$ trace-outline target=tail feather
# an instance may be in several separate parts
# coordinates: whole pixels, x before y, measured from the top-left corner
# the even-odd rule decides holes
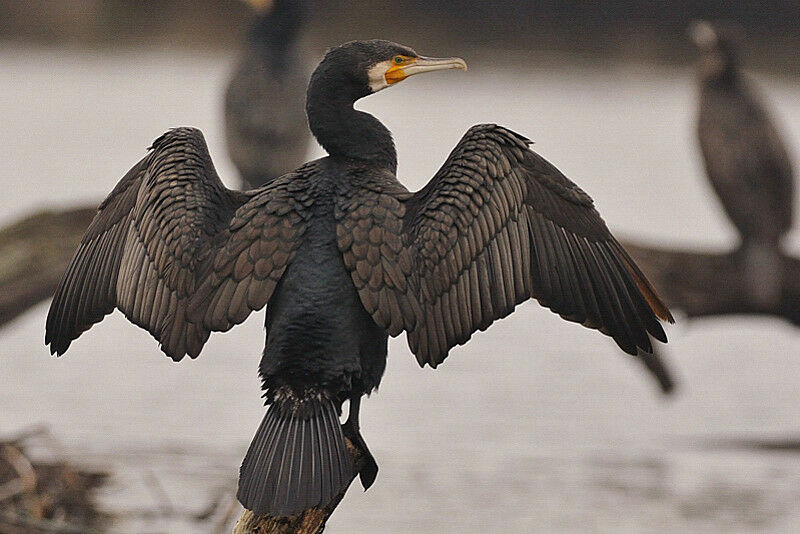
[[[256,433],[241,467],[239,483],[238,498],[244,507],[259,515],[267,514],[281,516],[293,515],[309,508],[325,506],[347,487],[353,478],[353,466],[344,442],[344,438],[335,406],[331,400],[319,397],[312,399],[304,399],[302,403],[310,403],[306,410],[287,410],[271,405]]]

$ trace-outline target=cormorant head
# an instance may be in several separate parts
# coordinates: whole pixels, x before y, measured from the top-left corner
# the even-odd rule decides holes
[[[384,40],[351,41],[329,50],[312,75],[308,88],[306,105],[309,127],[320,144],[332,155],[379,162],[394,173],[397,163],[395,149],[390,132],[378,119],[367,113],[353,109],[353,104],[359,99],[397,83],[412,75],[446,69],[466,69],[466,63],[460,58],[429,58],[420,56],[410,48]]]
[[[353,101],[395,84],[412,75],[446,69],[459,69],[466,70],[466,63],[461,58],[432,58],[420,56],[411,48],[384,40],[369,40],[365,41],[352,41],[329,50],[312,77],[312,84],[323,80],[327,83],[336,85],[339,90],[348,90]]]
[[[271,8],[274,0],[242,0],[246,3],[254,10],[260,13],[264,12],[268,12]]]
[[[706,21],[693,21],[689,28],[689,34],[692,40],[702,54],[699,66],[701,75],[705,78],[709,78],[721,76],[727,71],[738,67],[738,45],[742,38],[742,29],[732,24],[717,23],[713,24]]]

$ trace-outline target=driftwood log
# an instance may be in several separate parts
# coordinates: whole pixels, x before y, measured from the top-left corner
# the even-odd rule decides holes
[[[96,212],[96,208],[81,208],[57,212],[47,211],[34,214],[0,230],[0,325],[7,323],[34,305],[52,296],[82,236]]]
[[[712,253],[654,248],[627,242],[623,245],[660,293],[668,305],[689,317],[696,317],[741,314],[769,315],[785,319],[800,326],[800,260],[784,255],[781,268],[782,289],[779,301],[769,305],[760,305],[749,296],[747,277],[744,258],[740,251]]]
[[[668,305],[690,317],[736,314],[755,314],[776,316],[800,325],[800,260],[787,256],[783,256],[782,275],[782,294],[779,302],[766,306],[760,305],[748,296],[744,261],[739,251],[714,253],[658,248],[627,242],[622,243],[652,282]],[[0,230],[0,326],[12,320],[32,306],[51,297],[95,211],[89,207],[60,211],[44,211],[24,218]]]
[[[800,325],[800,260],[784,255],[780,271],[782,284],[780,298],[770,305],[759,304],[757,299],[751,298],[747,289],[749,285],[744,256],[740,250],[714,253],[654,248],[625,241],[624,246],[650,280],[673,311],[678,310],[690,318],[725,315],[769,315],[785,319],[796,325]],[[669,393],[675,388],[671,375],[664,366],[664,359],[659,346],[654,346],[653,354],[639,353],[640,362],[658,379],[664,393]]]
[[[739,251],[714,253],[657,248],[626,242],[625,247],[658,290],[668,305],[690,317],[735,314],[773,315],[800,325],[800,260],[784,255],[782,262],[782,291],[780,300],[770,305],[758,304],[748,296],[745,264]],[[57,212],[41,212],[25,218],[0,231],[0,325],[7,323],[32,306],[52,295],[76,247],[95,212],[94,208],[79,208]],[[332,503],[323,509],[311,509],[298,516],[288,517],[256,516],[248,511],[244,512],[234,530],[234,534],[317,534],[323,531],[327,520],[344,496],[344,492]],[[666,392],[673,386],[658,357],[640,354],[643,363],[662,383]],[[348,449],[356,467],[360,466],[362,454],[347,440]]]

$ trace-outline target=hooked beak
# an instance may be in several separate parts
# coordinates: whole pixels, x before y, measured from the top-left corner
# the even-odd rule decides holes
[[[464,60],[456,57],[446,58],[438,58],[419,57],[411,59],[407,64],[393,66],[386,71],[385,76],[386,82],[391,85],[403,80],[408,77],[416,74],[441,70],[456,69],[467,70],[467,66]]]

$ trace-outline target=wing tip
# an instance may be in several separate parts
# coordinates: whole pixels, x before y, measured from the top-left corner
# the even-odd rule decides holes
[[[662,300],[648,280],[642,275],[638,275],[634,274],[634,280],[648,305],[658,319],[669,324],[674,324],[675,320],[672,314],[666,305]],[[655,336],[659,341],[667,342],[658,336]],[[665,333],[663,338],[666,338]]]
[[[653,286],[620,244],[614,240],[614,246],[620,254],[626,268],[632,277],[637,287],[650,308],[657,318],[669,324],[674,324],[675,320],[672,314]]]
[[[51,329],[46,330],[44,344],[48,349],[51,356],[54,355],[58,357],[62,356],[70,346],[73,339],[55,334]]]
[[[669,324],[674,324],[675,320],[672,314],[666,305],[652,287],[648,282],[648,284],[650,291],[649,293],[642,292],[646,300],[656,316],[661,320]]]
[[[180,362],[188,353],[191,359],[195,359],[198,355],[191,355],[184,346],[173,346],[168,342],[161,342],[158,335],[146,327],[144,327],[159,343],[159,349],[174,362]]]

